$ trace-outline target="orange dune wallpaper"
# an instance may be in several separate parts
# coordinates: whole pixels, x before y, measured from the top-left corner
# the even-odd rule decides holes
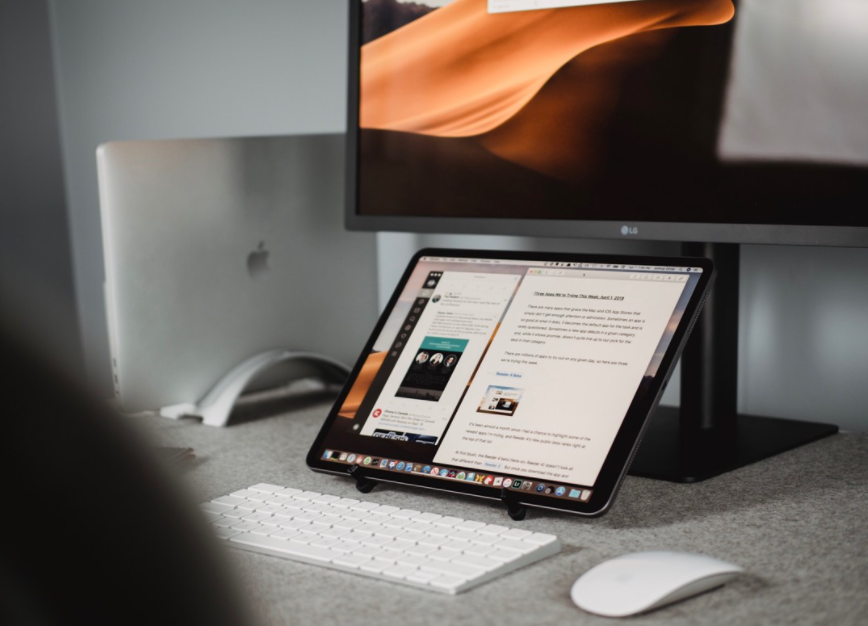
[[[365,45],[362,50],[360,126],[448,137],[476,136],[495,129],[520,111],[561,67],[593,47],[644,32],[677,27],[719,24],[730,20],[735,12],[731,0],[649,0],[488,15],[486,0],[457,0]]]
[[[382,365],[385,358],[386,352],[374,352],[368,355],[351,389],[339,411],[338,416],[352,419],[354,418],[377,373]]]

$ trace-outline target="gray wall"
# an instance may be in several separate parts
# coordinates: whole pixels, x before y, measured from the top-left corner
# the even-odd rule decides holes
[[[107,140],[271,134],[341,131],[344,127],[346,30],[346,4],[343,0],[234,2],[210,0],[143,2],[98,0],[52,1],[55,46],[78,302],[89,365],[93,368],[107,359],[101,291],[102,271],[94,150],[99,143]],[[743,248],[740,353],[740,407],[743,411],[833,422],[850,429],[868,430],[868,250],[747,246]],[[412,235],[383,234],[378,237],[381,293],[386,297],[410,252],[420,245],[434,244],[586,250],[624,250],[621,243],[523,240],[516,238],[420,237]],[[675,402],[677,387],[672,384],[666,400]],[[645,244],[656,250],[672,252],[672,246]]]
[[[78,336],[68,223],[62,169],[48,9],[45,2],[2,0],[0,4],[0,279],[7,294],[2,307],[17,308],[16,317],[28,320],[34,334],[41,337],[54,357],[79,365],[81,357]]]
[[[102,292],[103,270],[95,149],[105,141],[272,135],[342,131],[345,127],[346,3],[339,0],[302,1],[164,0],[142,2],[130,0],[50,0],[54,30],[55,52],[76,286],[86,361],[93,382],[109,393],[108,345]],[[329,184],[329,173],[324,173],[324,184]]]

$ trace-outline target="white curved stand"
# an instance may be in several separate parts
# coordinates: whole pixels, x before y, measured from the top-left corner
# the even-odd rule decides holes
[[[279,364],[290,362],[295,366],[286,381],[315,376],[330,382],[342,383],[349,374],[349,369],[343,364],[331,358],[316,354],[277,349],[265,352],[250,358],[229,371],[198,403],[184,403],[163,407],[159,412],[162,416],[177,419],[183,416],[201,416],[204,424],[215,426],[225,426],[232,409],[238,398],[255,378],[267,370]]]

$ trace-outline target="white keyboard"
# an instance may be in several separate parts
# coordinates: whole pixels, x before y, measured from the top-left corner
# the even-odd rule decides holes
[[[262,483],[204,503],[202,508],[214,525],[218,536],[240,548],[434,591],[456,594],[556,553],[561,549],[557,536],[391,506]]]

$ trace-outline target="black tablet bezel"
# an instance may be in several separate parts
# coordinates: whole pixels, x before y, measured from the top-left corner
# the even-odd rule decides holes
[[[574,263],[593,263],[671,267],[699,267],[703,270],[655,376],[644,394],[637,391],[611,447],[594,485],[585,488],[593,489],[591,497],[587,502],[509,490],[510,501],[525,506],[565,511],[585,516],[597,516],[606,512],[611,506],[651,416],[658,404],[714,279],[714,265],[706,258],[555,253],[502,252],[440,248],[419,250],[411,259],[342,390],[318,434],[307,456],[307,466],[314,471],[348,476],[353,465],[343,465],[321,459],[326,448],[325,441],[338,413],[415,268],[422,257],[440,257]],[[471,482],[444,480],[416,473],[405,473],[364,466],[365,477],[375,481],[404,484],[497,500],[501,499],[499,489]],[[537,477],[526,477],[537,482]]]

